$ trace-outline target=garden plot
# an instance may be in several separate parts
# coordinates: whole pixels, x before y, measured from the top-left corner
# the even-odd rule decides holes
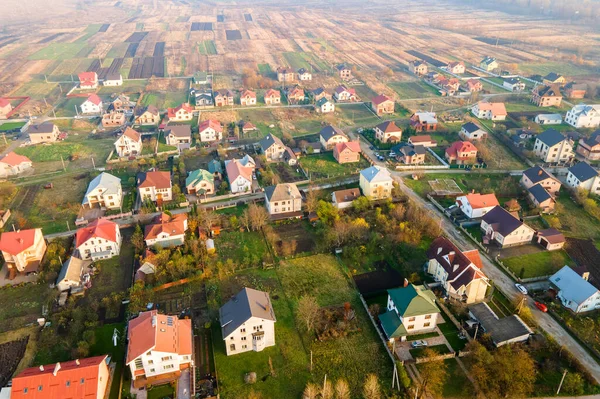
[[[455,195],[463,193],[462,189],[461,189],[453,179],[438,179],[434,180],[430,180],[428,183],[436,195]]]
[[[275,248],[279,256],[283,256],[296,255],[304,253],[312,253],[316,244],[314,234],[314,228],[304,221],[291,224],[285,224],[274,227],[274,231],[277,235],[279,239],[276,243]]]

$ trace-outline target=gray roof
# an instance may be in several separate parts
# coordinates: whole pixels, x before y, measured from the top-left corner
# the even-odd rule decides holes
[[[276,321],[270,298],[267,292],[260,291],[245,287],[228,302],[219,309],[219,316],[223,339],[227,337],[244,323],[248,321],[251,317],[256,317],[262,319]]]
[[[482,129],[478,126],[472,122],[468,122],[462,126],[462,130],[463,129],[469,133],[472,133]]]
[[[118,194],[118,192],[121,187],[121,179],[106,172],[102,172],[101,174],[97,176],[89,183],[88,188],[84,196],[83,204],[86,204],[88,200],[87,198],[89,193],[95,189],[99,187],[107,188],[104,194]]]
[[[541,167],[536,165],[536,166],[530,168],[524,171],[523,174],[524,175],[534,184],[538,183],[549,178],[556,179],[555,177],[550,174],[544,169]]]
[[[187,137],[191,137],[191,126],[189,125],[173,125],[171,126],[167,126],[164,130],[166,135],[172,134],[177,137],[185,138]]]
[[[385,168],[375,165],[361,171],[360,173],[368,182],[379,181],[391,181],[392,179],[389,171]]]
[[[484,63],[488,65],[496,61],[496,58],[491,57],[487,56],[481,61]]]
[[[598,291],[593,285],[583,278],[568,266],[565,266],[552,276],[549,278],[550,282],[556,286],[560,291],[562,297],[572,301],[579,305]]]
[[[274,201],[291,200],[289,199],[301,198],[301,195],[296,185],[292,183],[282,183],[274,186],[270,186],[265,188],[265,195],[269,202]]]
[[[53,130],[55,125],[53,123],[49,122],[43,122],[43,123],[35,125],[31,125],[28,130],[28,133],[32,134],[41,133],[51,133]]]
[[[505,82],[506,82],[513,85],[521,83],[520,79],[516,78],[508,78],[510,79],[506,79]]]
[[[337,135],[341,135],[345,137],[347,137],[345,133],[340,129],[331,125],[329,125],[320,130],[320,137],[322,137],[326,142],[334,136]]]
[[[403,142],[391,148],[391,150],[397,153],[397,154],[401,154],[405,156],[409,156],[420,155],[425,154],[427,151],[424,146],[420,145],[412,145],[408,143]]]
[[[535,117],[539,119],[539,120],[556,121],[562,121],[562,116],[559,114],[540,114]]]
[[[482,220],[493,227],[494,231],[499,232],[502,236],[506,236],[513,232],[522,226],[523,222],[516,218],[510,213],[500,206],[496,206],[483,216]]]
[[[580,182],[584,182],[599,175],[598,172],[586,162],[579,162],[573,166],[568,169],[570,173],[574,175]]]
[[[551,198],[553,198],[552,197],[545,188],[540,185],[541,184],[536,184],[528,189],[529,193],[533,196],[538,203],[541,203]]]
[[[537,136],[538,140],[550,147],[551,147],[565,140],[565,135],[564,137],[561,133],[554,129],[549,129]]]
[[[269,148],[275,144],[277,144],[283,147],[285,147],[285,146],[279,137],[273,135],[273,134],[269,134],[262,139],[261,139],[259,143],[263,151],[265,151]]]
[[[324,92],[325,91],[323,87],[319,87],[311,91],[312,94],[317,95],[318,95]]]
[[[215,159],[214,159],[208,162],[208,168],[209,172],[213,173],[213,174],[218,172],[219,173],[223,173],[221,162]]]
[[[72,256],[64,262],[60,272],[59,273],[56,281],[59,283],[67,278],[74,281],[78,280],[81,276],[83,269],[92,263],[89,261],[83,260],[75,256]]]
[[[320,99],[316,102],[316,105],[320,107],[321,106],[326,103],[327,103],[331,102],[325,97],[324,97]]]
[[[552,72],[550,73],[544,77],[544,79],[549,80],[554,82],[555,81],[559,78],[563,76],[553,72]]]
[[[513,315],[500,319],[486,303],[478,303],[468,307],[469,311],[480,324],[485,331],[489,333],[494,343],[498,346],[500,346],[510,340],[532,334],[534,332],[523,322],[519,316]]]

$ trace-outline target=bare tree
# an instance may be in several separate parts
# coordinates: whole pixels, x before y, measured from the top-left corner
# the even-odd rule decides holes
[[[316,399],[319,393],[319,388],[313,383],[308,383],[305,388],[303,394],[303,399]]]
[[[350,399],[350,391],[349,386],[346,380],[342,378],[336,381],[335,386],[335,398],[338,399]]]
[[[201,225],[209,234],[212,229],[212,228],[216,223],[219,220],[219,216],[216,214],[203,208],[201,208],[198,213],[198,217],[200,225]]]
[[[248,214],[250,223],[252,230],[258,230],[267,224],[269,219],[269,215],[265,208],[261,206],[255,204],[251,204],[248,208]]]
[[[245,228],[246,231],[250,231],[250,227],[251,223],[250,222],[250,218],[249,214],[248,209],[245,209],[241,216],[240,215],[239,221],[240,225]]]
[[[301,323],[305,326],[306,331],[312,331],[318,316],[319,310],[319,306],[315,297],[309,296],[302,296],[298,302],[297,317]]]
[[[306,195],[306,208],[310,214],[310,212],[316,212],[318,205],[319,198],[313,186],[311,185]]]
[[[367,377],[363,386],[363,395],[364,399],[377,399],[381,398],[381,390],[379,382],[377,376],[374,374],[369,374]]]
[[[333,399],[334,390],[333,387],[332,383],[329,381],[325,381],[324,385],[321,388],[321,399]]]

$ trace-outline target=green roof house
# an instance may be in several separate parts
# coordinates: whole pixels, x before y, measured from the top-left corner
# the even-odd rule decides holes
[[[440,311],[435,302],[435,296],[432,291],[428,290],[423,286],[416,286],[411,284],[406,287],[397,288],[388,290],[388,297],[387,312],[379,316],[381,325],[386,335],[390,341],[397,340],[405,341],[407,335],[418,334],[431,331],[435,329]]]
[[[214,194],[214,175],[208,171],[203,169],[191,171],[186,179],[186,187],[189,194],[199,194],[203,195],[208,194]]]

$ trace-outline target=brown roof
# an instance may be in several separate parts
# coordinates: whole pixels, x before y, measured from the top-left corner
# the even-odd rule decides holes
[[[413,136],[409,137],[410,141],[414,144],[428,142],[433,142],[433,141],[430,135],[416,135],[418,136]]]
[[[385,95],[381,94],[372,99],[372,103],[376,106],[388,101],[392,101],[392,99],[391,99]]]
[[[350,202],[356,199],[361,196],[359,188],[353,188],[349,189],[341,190],[333,192],[335,198],[335,202],[337,203]]]
[[[142,178],[138,185],[139,188],[154,187],[158,189],[162,189],[171,188],[171,177],[169,172],[157,171],[150,171],[143,174]]]
[[[154,239],[160,234],[164,232],[172,236],[175,235],[180,235],[185,233],[185,222],[187,219],[187,214],[178,214],[171,216],[163,213],[157,217],[154,224],[148,225],[145,228],[145,240]]]
[[[131,139],[136,142],[139,142],[141,139],[141,134],[137,131],[130,127],[127,127],[123,135]]]
[[[556,229],[554,228],[547,228],[549,229],[540,230],[536,233],[539,237],[543,237],[551,244],[553,244],[564,243],[566,240],[563,234]]]
[[[377,128],[385,133],[399,132],[403,131],[396,125],[394,121],[386,121],[376,126]]]
[[[189,125],[175,125],[171,126],[167,126],[165,129],[165,133],[168,135],[172,134],[176,137],[185,138],[187,137],[191,137],[191,126]]]
[[[473,264],[479,268],[481,268],[482,264],[477,250],[473,250],[462,253],[451,241],[444,237],[437,237],[432,243],[426,253],[428,259],[436,259],[448,274],[448,280],[452,280],[460,274],[466,268],[471,264]],[[455,270],[455,265],[459,266]]]
[[[198,127],[199,132],[203,132],[205,130],[209,128],[211,128],[217,132],[222,132],[223,129],[221,124],[219,121],[210,119],[202,122]]]

